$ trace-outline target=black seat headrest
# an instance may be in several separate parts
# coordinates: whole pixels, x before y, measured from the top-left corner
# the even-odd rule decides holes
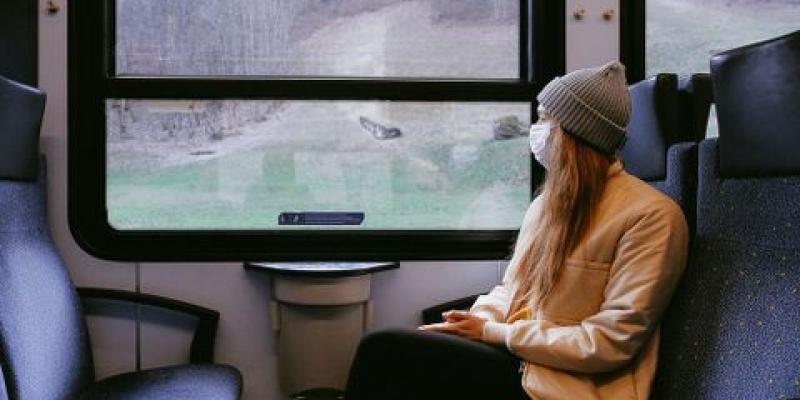
[[[706,73],[698,73],[680,77],[678,83],[678,92],[681,117],[678,142],[699,142],[705,139],[709,118],[710,107],[713,102],[713,97],[712,84],[710,74]]]
[[[37,89],[0,77],[0,179],[25,180],[35,180],[38,174],[39,142],[41,123],[44,110],[46,97],[44,93]]]
[[[711,57],[711,66],[714,96],[716,105],[719,129],[719,170],[723,177],[775,176],[800,175],[800,157],[797,152],[800,147],[800,30],[788,35],[719,53]]]
[[[668,147],[678,141],[679,115],[677,88],[677,75],[664,73],[654,76],[630,86],[629,90],[632,109],[631,118],[627,127],[627,140],[620,152],[626,170],[633,175],[645,181],[663,180],[666,175],[666,157]]]

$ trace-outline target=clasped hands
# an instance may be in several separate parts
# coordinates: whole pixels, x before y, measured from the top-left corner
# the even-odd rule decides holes
[[[446,311],[442,314],[444,322],[432,324],[424,325],[417,328],[419,330],[440,332],[460,336],[468,339],[480,341],[482,337],[484,327],[486,320],[480,317],[470,314],[469,312],[457,310]]]

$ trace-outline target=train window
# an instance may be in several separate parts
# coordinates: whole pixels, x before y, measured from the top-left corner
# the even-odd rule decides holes
[[[384,77],[485,78],[516,79],[519,75],[519,42],[520,8],[517,0],[422,0],[408,1],[386,0],[284,0],[264,1],[242,0],[117,0],[116,67],[118,75],[250,75]]]
[[[69,225],[80,246],[97,257],[124,260],[312,260],[497,259],[506,257],[542,172],[528,150],[526,136],[535,106],[534,94],[564,70],[564,1],[510,0],[109,0],[78,2],[69,8],[69,197]]]
[[[796,0],[647,0],[646,5],[646,70],[648,76],[661,72],[673,72],[681,74],[688,74],[698,72],[709,72],[711,54],[789,33],[798,29],[800,18],[800,9]],[[712,110],[707,136],[717,136],[715,112]]]

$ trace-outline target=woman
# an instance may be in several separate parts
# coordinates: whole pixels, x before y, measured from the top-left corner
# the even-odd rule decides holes
[[[347,400],[378,399],[647,399],[655,370],[658,345],[658,322],[685,266],[688,237],[687,226],[681,209],[669,198],[624,171],[614,154],[623,142],[631,108],[622,65],[615,61],[602,67],[580,70],[553,80],[539,94],[539,120],[531,129],[531,148],[536,159],[548,169],[544,184],[525,215],[511,261],[501,284],[475,302],[469,311],[448,311],[444,323],[422,326],[417,331],[396,329],[371,333],[362,340],[352,367],[346,395]]]

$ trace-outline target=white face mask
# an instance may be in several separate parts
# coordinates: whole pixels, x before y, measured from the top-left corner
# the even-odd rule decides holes
[[[551,132],[560,126],[549,121],[548,121],[546,122],[539,122],[531,126],[529,135],[530,147],[535,158],[543,167],[548,168],[548,149],[547,142]]]

